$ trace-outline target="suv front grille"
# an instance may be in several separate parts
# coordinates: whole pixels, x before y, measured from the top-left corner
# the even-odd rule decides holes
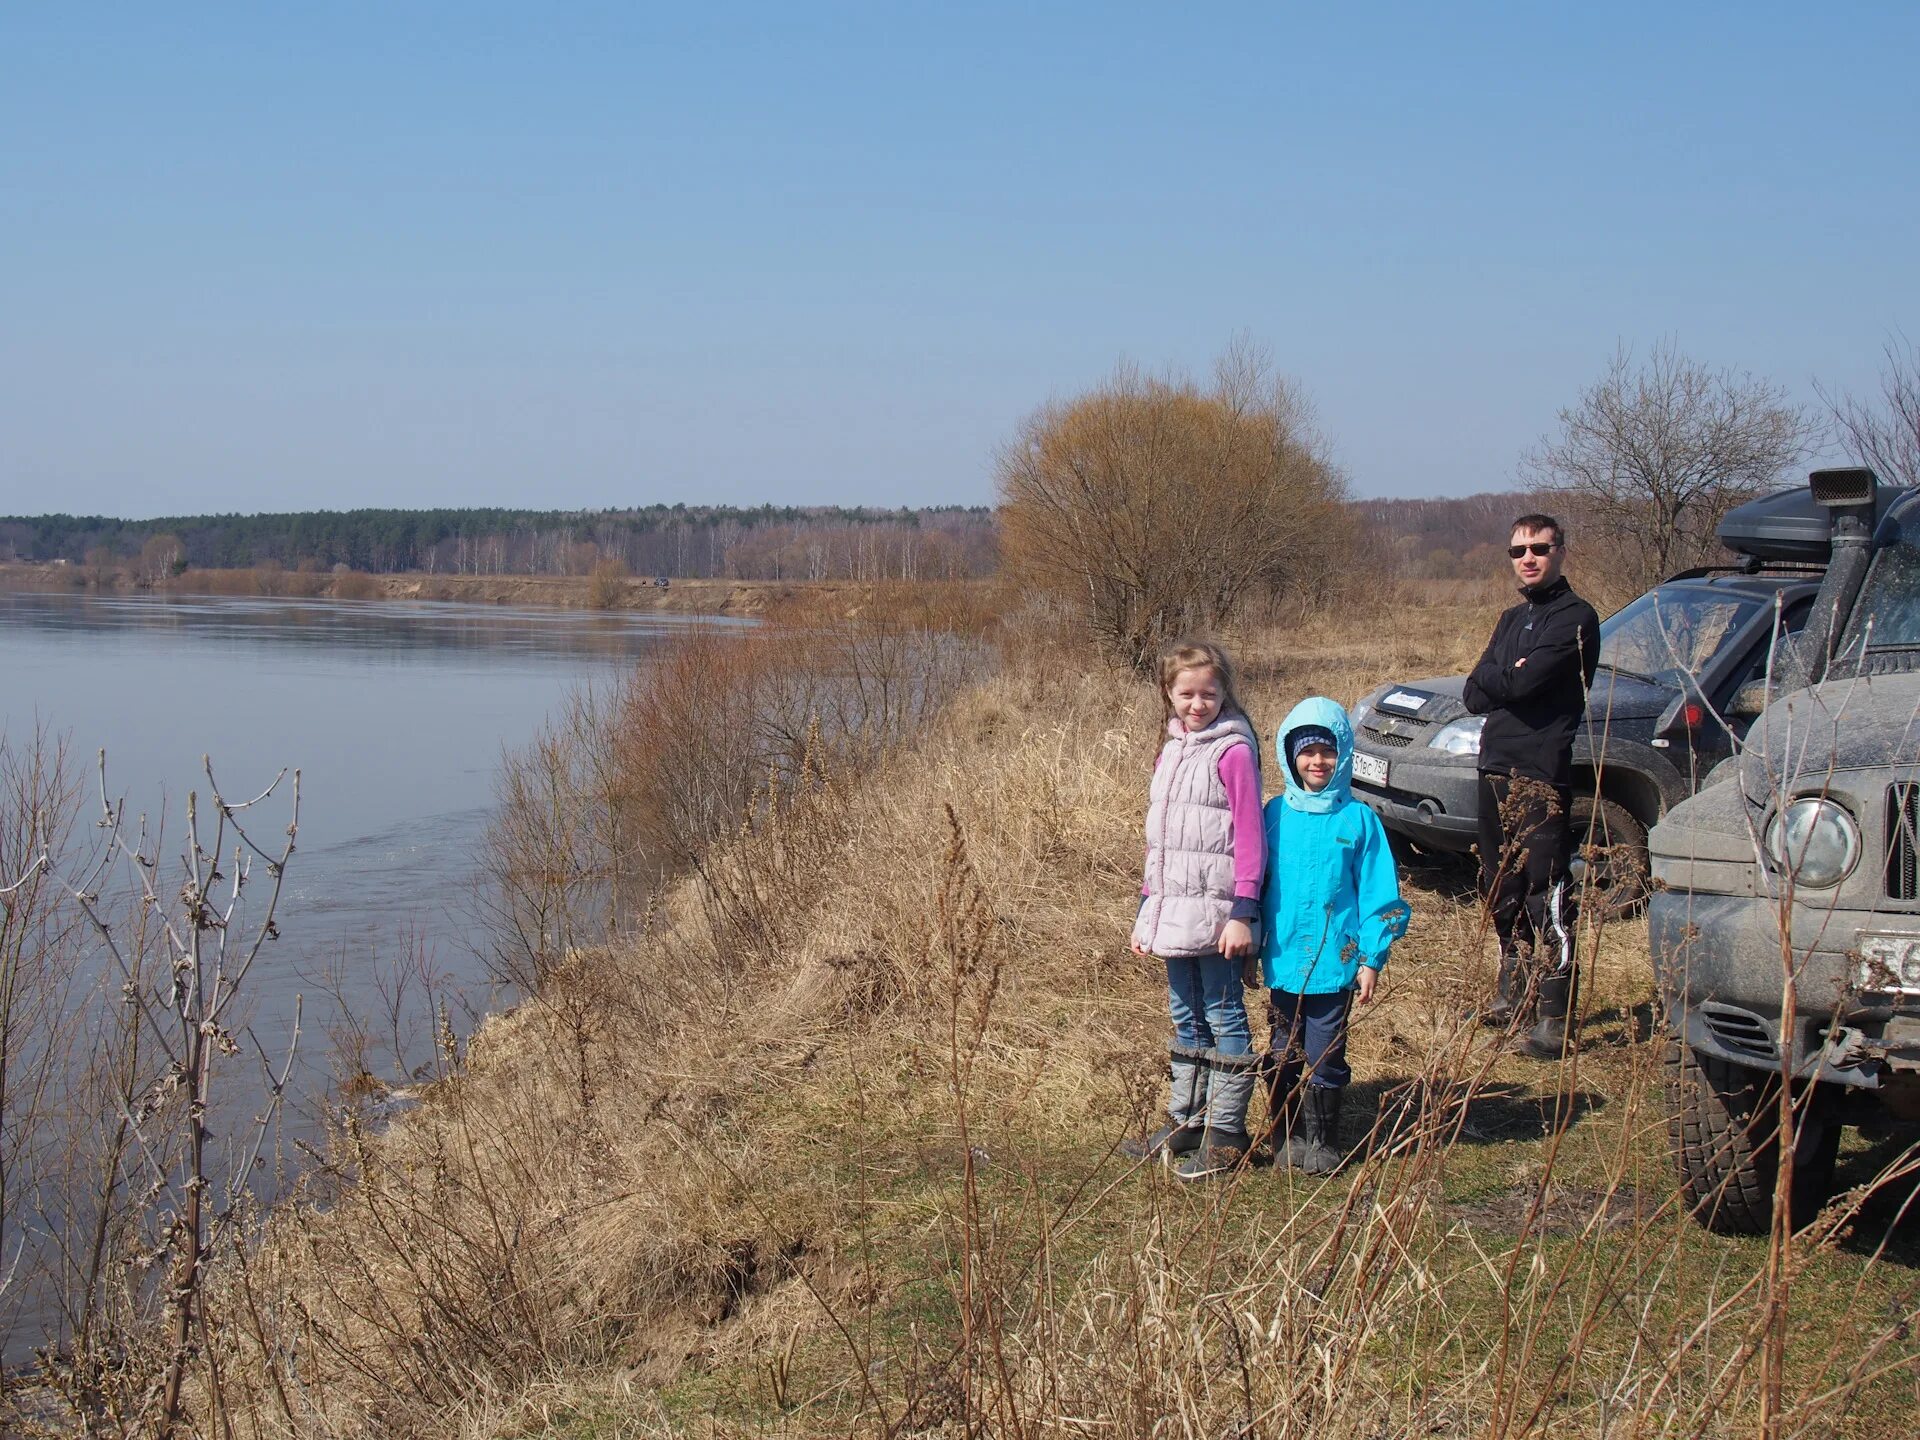
[[[1920,899],[1920,879],[1916,873],[1916,861],[1920,854],[1920,783],[1908,782],[1889,786],[1887,800],[1887,856],[1885,876],[1885,892],[1891,898],[1905,900]]]
[[[1433,726],[1433,721],[1410,716],[1380,712],[1376,712],[1361,726],[1361,734],[1369,743],[1385,748],[1404,748],[1411,745]]]
[[[1763,1059],[1774,1059],[1777,1053],[1770,1033],[1764,1021],[1750,1013],[1730,1006],[1708,1003],[1700,1007],[1707,1029],[1720,1043],[1732,1050]]]

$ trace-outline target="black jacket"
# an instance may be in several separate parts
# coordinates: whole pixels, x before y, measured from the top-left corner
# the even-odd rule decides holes
[[[1598,613],[1574,593],[1564,577],[1536,590],[1522,589],[1523,602],[1503,612],[1483,655],[1465,682],[1464,699],[1470,711],[1486,716],[1478,759],[1481,772],[1530,776],[1564,788],[1572,784],[1572,739],[1583,715],[1598,662],[1600,641]]]

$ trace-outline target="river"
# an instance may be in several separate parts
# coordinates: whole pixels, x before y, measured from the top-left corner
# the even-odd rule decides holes
[[[17,750],[39,727],[65,740],[91,779],[95,751],[106,750],[109,794],[168,827],[163,854],[178,856],[187,791],[207,789],[199,758],[208,754],[227,798],[252,797],[284,767],[301,771],[299,835],[277,915],[283,939],[269,948],[251,983],[261,1042],[282,1039],[295,994],[306,994],[308,1033],[323,1034],[327,1016],[314,1010],[319,982],[340,983],[347,1003],[372,1008],[386,1003],[371,986],[396,968],[430,973],[473,1006],[486,1000],[485,935],[474,902],[476,864],[503,752],[526,744],[572,687],[612,684],[689,621],[674,617],[448,604],[0,593],[0,727]]]

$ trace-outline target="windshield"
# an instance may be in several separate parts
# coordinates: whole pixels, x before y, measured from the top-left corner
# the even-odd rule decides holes
[[[1893,540],[1876,554],[1843,642],[1842,651],[1864,643],[1868,651],[1920,646],[1920,508],[1907,506]]]
[[[1759,600],[1683,586],[1665,586],[1640,597],[1601,623],[1600,663],[1616,670],[1645,677],[1667,685],[1680,685],[1685,676],[1697,677],[1730,638],[1762,607]]]

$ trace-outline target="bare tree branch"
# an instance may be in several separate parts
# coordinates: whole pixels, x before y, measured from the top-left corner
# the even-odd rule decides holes
[[[1638,366],[1628,347],[1617,349],[1604,376],[1560,414],[1560,434],[1544,440],[1522,459],[1522,474],[1545,491],[1565,495],[1577,529],[1590,530],[1623,584],[1644,591],[1677,569],[1707,561],[1719,550],[1715,530],[1728,509],[1781,483],[1785,470],[1807,453],[1815,429],[1810,418],[1778,386],[1732,370],[1714,370],[1680,353],[1672,341],[1661,341]]]

